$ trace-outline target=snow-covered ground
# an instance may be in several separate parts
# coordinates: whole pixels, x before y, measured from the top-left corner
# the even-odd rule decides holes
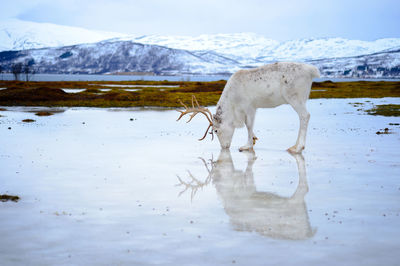
[[[66,108],[50,117],[36,117],[31,108],[9,107],[0,113],[0,194],[19,195],[20,202],[0,202],[0,259],[1,265],[233,265],[397,265],[400,258],[398,251],[400,243],[400,210],[399,155],[400,127],[388,123],[400,123],[400,117],[368,116],[352,103],[363,103],[365,109],[373,104],[390,103],[400,104],[399,98],[379,99],[324,99],[310,100],[308,104],[311,115],[307,145],[303,158],[291,156],[284,150],[293,144],[297,135],[298,120],[295,113],[288,105],[268,110],[258,110],[254,131],[259,139],[255,148],[255,159],[251,154],[238,152],[237,148],[245,142],[245,128],[236,132],[230,153],[220,151],[217,140],[196,141],[205,131],[206,122],[198,118],[188,124],[175,121],[178,113],[173,110]],[[377,131],[388,127],[393,134],[376,135]],[[34,123],[22,123],[25,118],[36,119]],[[191,183],[191,175],[199,181]],[[202,160],[206,161],[209,173]],[[216,161],[212,166],[210,159]]]

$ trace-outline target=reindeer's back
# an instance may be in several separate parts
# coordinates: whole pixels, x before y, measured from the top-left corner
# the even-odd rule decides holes
[[[293,62],[276,62],[278,63],[269,64],[261,66],[257,68],[245,70],[237,71],[242,73],[242,75],[247,75],[256,80],[265,80],[269,79],[271,80],[276,79],[281,80],[286,78],[286,80],[291,79],[295,79],[301,77],[305,77],[311,79],[320,77],[319,70],[314,66],[308,64]]]
[[[250,106],[257,108],[272,108],[284,104],[289,103],[290,99],[295,99],[299,101],[304,102],[308,99],[310,92],[313,78],[319,77],[319,72],[317,68],[308,64],[287,62],[278,62],[280,63],[268,64],[257,68],[240,70],[233,74],[228,81],[220,98],[219,105],[223,102],[230,102],[235,104],[238,113]]]
[[[257,68],[245,70],[241,70],[235,73],[232,77],[232,83],[236,84],[237,89],[241,95],[246,95],[259,107],[274,107],[288,102],[288,96],[295,94],[301,96],[302,101],[308,99],[311,88],[312,79],[319,76],[319,72],[317,68],[308,64],[287,62],[281,62],[265,65]]]

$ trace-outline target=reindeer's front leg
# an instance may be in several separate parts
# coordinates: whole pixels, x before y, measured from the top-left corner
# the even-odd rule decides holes
[[[251,109],[253,110],[248,110],[248,111],[245,116],[245,124],[248,131],[248,140],[246,145],[239,148],[239,151],[250,150],[252,150],[257,138],[254,134],[253,129],[256,111],[256,110]]]

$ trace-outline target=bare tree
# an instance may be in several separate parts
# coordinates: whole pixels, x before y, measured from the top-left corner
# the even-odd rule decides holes
[[[16,80],[19,80],[20,74],[22,73],[23,65],[22,63],[16,63],[11,66],[11,70],[14,76],[15,81]]]
[[[24,64],[23,68],[23,72],[25,75],[25,81],[30,81],[33,76],[35,73],[35,69],[33,67],[33,63],[29,62],[28,62]]]

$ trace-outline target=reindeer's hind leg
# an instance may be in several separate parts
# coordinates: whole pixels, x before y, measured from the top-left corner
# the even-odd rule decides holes
[[[289,148],[288,151],[292,153],[300,153],[305,147],[306,137],[309,119],[310,119],[310,115],[306,108],[305,102],[292,102],[294,103],[290,103],[290,104],[298,114],[300,122],[300,126],[297,140],[295,145]]]

